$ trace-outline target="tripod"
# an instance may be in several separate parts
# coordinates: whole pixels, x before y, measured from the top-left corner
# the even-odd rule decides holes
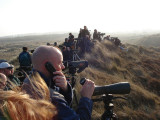
[[[80,58],[77,53],[79,51],[77,50],[73,50],[73,55],[72,60],[75,61],[79,61],[80,59]]]
[[[70,83],[72,87],[74,97],[76,105],[78,105],[78,101],[76,91],[74,87],[76,83],[76,81],[75,74],[71,74],[71,79]]]
[[[76,79],[74,75],[72,75],[71,82],[71,84],[73,92],[76,105],[78,105],[78,101],[76,91],[74,87],[76,82]]]
[[[118,120],[118,116],[113,112],[114,105],[113,104],[113,99],[122,98],[120,99],[125,99],[126,101],[126,98],[122,97],[113,97],[112,94],[105,94],[100,98],[96,99],[92,99],[94,103],[95,102],[102,101],[104,102],[104,106],[105,110],[101,117],[101,120]]]

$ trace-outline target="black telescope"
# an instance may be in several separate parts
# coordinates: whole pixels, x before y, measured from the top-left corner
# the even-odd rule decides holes
[[[130,93],[130,84],[127,82],[118,82],[120,83],[111,84],[103,86],[96,86],[94,91],[93,96],[105,94],[126,94]]]
[[[79,68],[77,71],[77,73],[79,73],[83,71],[87,66],[88,68],[88,61],[70,61],[72,62],[68,62],[69,73],[75,73],[72,71],[76,71],[73,69]]]
[[[127,82],[119,82],[117,83],[111,84],[103,86],[96,86],[94,90],[93,96],[105,94],[126,94],[130,93],[130,84]],[[80,81],[81,84],[83,85],[85,81],[85,78],[82,78]]]

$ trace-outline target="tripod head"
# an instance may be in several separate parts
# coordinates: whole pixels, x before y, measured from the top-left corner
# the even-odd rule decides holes
[[[96,102],[103,101],[105,110],[101,117],[101,120],[118,120],[118,117],[113,111],[114,106],[113,101],[115,99],[122,99],[127,100],[127,98],[119,96],[116,96],[116,97],[111,94],[106,94],[102,95],[100,98],[94,99],[91,100],[94,102]]]

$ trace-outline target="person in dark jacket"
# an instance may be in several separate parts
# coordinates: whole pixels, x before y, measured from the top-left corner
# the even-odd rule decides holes
[[[58,120],[90,120],[91,118],[92,106],[93,104],[91,100],[91,97],[93,93],[95,85],[93,84],[95,83],[88,79],[87,80],[83,86],[82,85],[81,94],[82,98],[80,100],[77,111],[76,112],[70,108],[71,103],[73,98],[73,93],[72,88],[71,86],[62,72],[62,69],[64,69],[63,60],[62,52],[57,48],[50,46],[41,46],[37,48],[32,55],[32,62],[34,71],[37,71],[47,84],[50,90],[50,95],[51,101],[56,107],[58,111],[58,117],[57,115]],[[45,66],[46,62],[50,62],[55,69],[57,71],[52,74],[47,70]],[[32,93],[31,89],[26,89],[29,87],[24,87],[23,89],[27,91],[28,95]],[[24,79],[24,84],[28,85],[29,83],[28,79],[26,79],[25,81]],[[55,84],[52,86],[51,87],[49,83],[52,81]]]
[[[69,38],[69,42],[72,42],[70,43],[74,42],[74,35],[71,33],[69,33],[69,37],[67,38]]]
[[[68,38],[65,38],[65,41],[63,45],[66,47],[70,47],[71,46],[69,42],[68,43]]]
[[[75,48],[74,35],[71,33],[69,33],[68,42],[70,46],[71,49],[73,50]]]
[[[28,68],[31,68],[31,57],[28,51],[28,48],[26,47],[21,48],[23,49],[23,52],[20,53],[18,59],[19,59],[20,67],[21,68],[25,71],[28,71]]]
[[[83,29],[81,27],[78,35],[79,40],[81,37],[82,39],[82,31]]]
[[[72,57],[73,55],[71,51],[70,47],[63,46],[65,47],[62,48],[63,60],[64,61],[72,61]]]

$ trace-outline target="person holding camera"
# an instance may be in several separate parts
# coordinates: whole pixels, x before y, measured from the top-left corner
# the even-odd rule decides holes
[[[92,107],[93,103],[92,102],[91,97],[94,91],[95,86],[94,82],[88,79],[82,87],[81,92],[81,96],[82,96],[79,102],[78,108],[76,112],[70,108],[71,103],[73,98],[73,93],[71,85],[70,85],[66,79],[65,75],[63,74],[62,69],[64,69],[65,68],[63,64],[63,58],[61,50],[55,47],[49,46],[45,46],[45,45],[37,48],[32,55],[32,57],[33,71],[37,71],[44,80],[48,86],[51,94],[50,93],[51,102],[57,107],[58,113],[58,117],[57,115],[58,120],[84,120],[90,120],[91,118]],[[26,92],[32,96],[32,90],[30,89],[28,89],[27,84],[29,87],[29,80],[27,79],[25,79],[24,84],[25,84],[23,89],[27,91]],[[46,67],[46,63],[50,63],[52,66],[52,68],[55,68],[55,72],[51,73]],[[49,84],[52,82],[54,84]],[[26,84],[26,88],[25,86]]]

